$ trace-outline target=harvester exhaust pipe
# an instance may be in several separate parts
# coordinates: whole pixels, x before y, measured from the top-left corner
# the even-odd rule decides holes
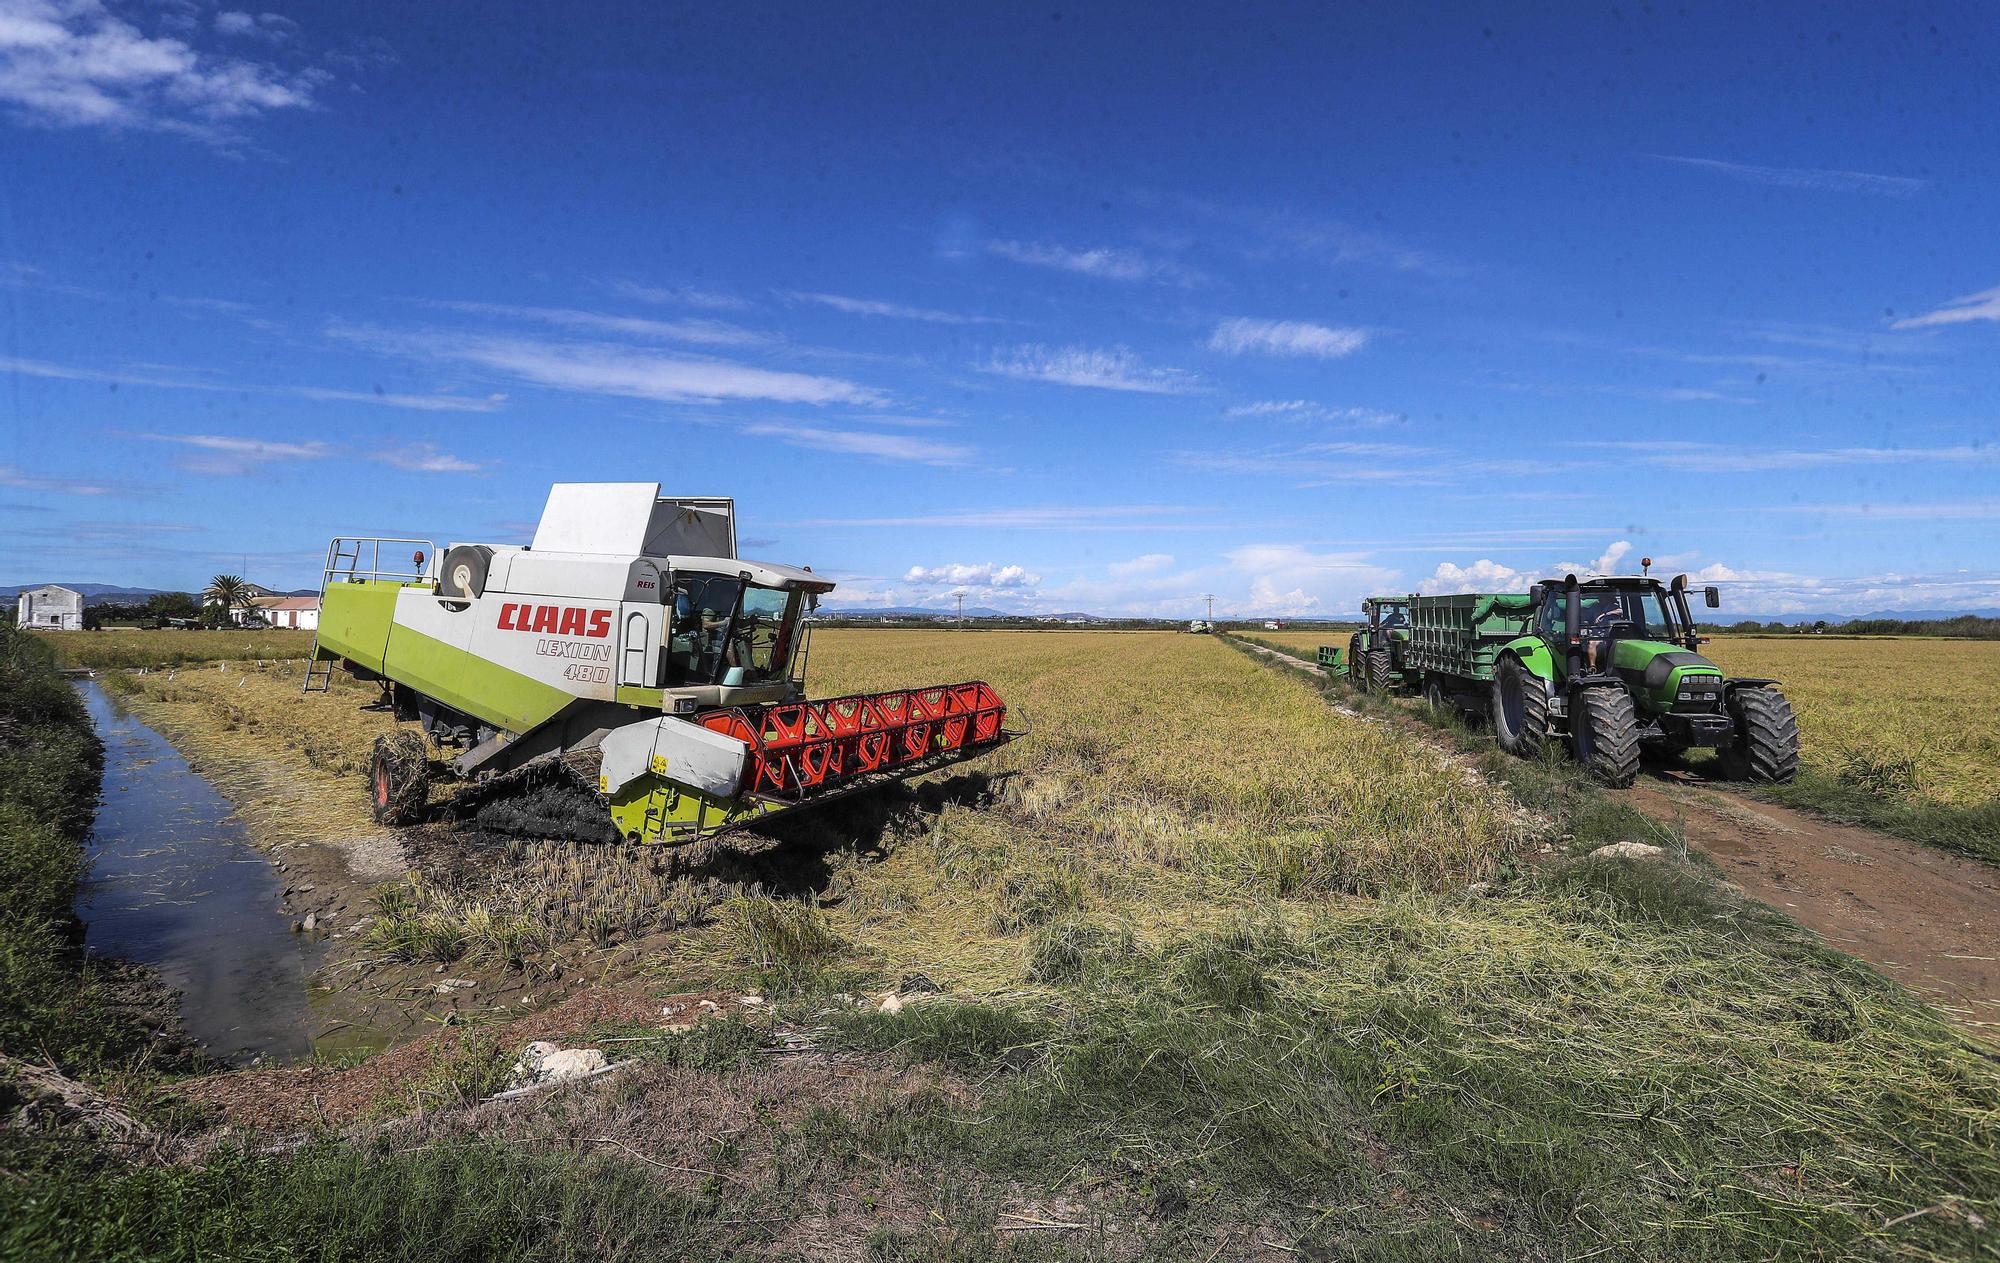
[[[1584,654],[1581,631],[1581,605],[1578,577],[1572,573],[1563,580],[1565,599],[1566,664],[1568,677],[1572,679],[1582,674]]]

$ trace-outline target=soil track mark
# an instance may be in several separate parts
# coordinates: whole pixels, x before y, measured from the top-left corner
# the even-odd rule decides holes
[[[1841,950],[1871,963],[1987,1039],[2000,1043],[2000,868],[1859,827],[1837,824],[1766,802],[1679,770],[1653,773],[1623,794],[1628,803],[1658,820],[1682,830],[1690,848],[1701,851],[1749,894],[1778,908]],[[1323,677],[1318,665],[1253,643],[1245,646],[1265,658]]]

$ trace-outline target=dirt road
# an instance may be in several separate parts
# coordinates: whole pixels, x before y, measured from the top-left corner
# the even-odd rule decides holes
[[[1873,964],[1989,1040],[2000,1041],[2000,868],[1869,830],[1837,824],[1768,803],[1686,772],[1650,773],[1624,795],[1634,806],[1683,831],[1690,847],[1705,854],[1751,895],[1781,910],[1841,950]],[[1254,645],[1246,646],[1265,657],[1321,676],[1316,664]]]

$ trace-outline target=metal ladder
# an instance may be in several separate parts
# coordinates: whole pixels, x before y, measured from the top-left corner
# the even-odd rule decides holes
[[[352,575],[358,565],[362,543],[360,538],[335,538],[330,544],[323,572],[320,593],[320,620],[316,620],[314,639],[301,692],[328,692],[338,659],[330,656],[323,660],[320,656],[319,621],[324,619],[327,589],[337,570],[344,570]]]

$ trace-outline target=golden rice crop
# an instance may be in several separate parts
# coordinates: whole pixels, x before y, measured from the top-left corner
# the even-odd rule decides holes
[[[1766,638],[1718,636],[1703,650],[1729,674],[1777,678],[1800,719],[1802,760],[1808,768],[1893,793],[1906,793],[1959,807],[2000,799],[2000,642],[1936,638],[1830,638],[1802,635]]]
[[[63,665],[95,670],[175,667],[199,662],[300,659],[311,651],[313,632],[278,629],[248,629],[244,630],[119,630],[36,633],[54,645]]]

